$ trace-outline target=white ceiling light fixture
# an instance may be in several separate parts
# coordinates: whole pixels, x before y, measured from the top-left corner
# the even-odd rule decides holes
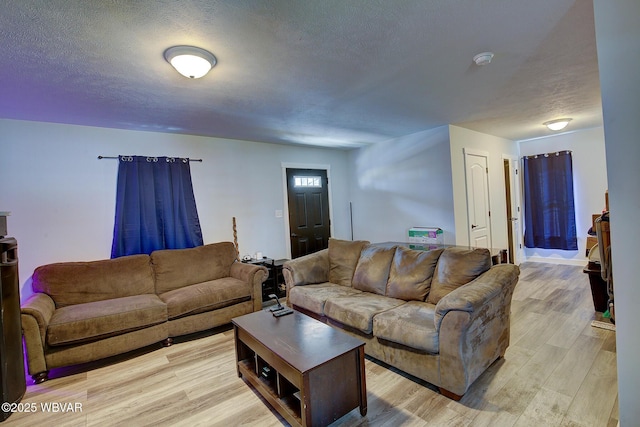
[[[558,119],[550,121],[544,122],[543,125],[547,126],[550,130],[554,131],[558,131],[564,129],[569,123],[572,119],[570,118],[561,118],[563,119]]]
[[[473,61],[477,64],[475,65],[481,66],[489,64],[492,60],[494,56],[494,53],[490,52],[483,52],[478,54],[473,57]]]
[[[203,49],[191,46],[176,46],[167,49],[164,53],[164,58],[181,74],[186,77],[193,79],[202,77],[208,73],[210,69],[216,65],[217,61],[214,55]]]

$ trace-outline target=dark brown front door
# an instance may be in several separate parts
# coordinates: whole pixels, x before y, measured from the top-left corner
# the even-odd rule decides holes
[[[330,235],[330,225],[328,199],[328,183],[326,170],[302,169],[287,169],[288,206],[292,259],[327,248]]]

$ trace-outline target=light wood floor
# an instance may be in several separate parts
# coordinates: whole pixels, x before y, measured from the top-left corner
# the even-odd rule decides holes
[[[333,424],[340,426],[617,426],[618,415],[615,332],[589,326],[595,318],[587,274],[582,273],[582,267],[527,263],[521,266],[521,277],[513,299],[511,344],[504,358],[493,364],[476,382],[459,403],[439,395],[430,385],[416,381],[371,360],[366,360],[366,377],[368,393],[368,415],[363,418],[356,409]],[[52,379],[40,385],[29,384],[23,403],[38,407],[36,413],[15,413],[2,425],[11,426],[107,426],[111,425],[196,426],[279,426],[286,425],[236,373],[232,329],[223,327],[214,334],[208,334],[193,340],[180,342],[168,348],[157,347],[136,353],[136,357],[121,358],[105,363],[88,365],[70,370],[52,371]],[[80,403],[82,412],[44,412],[39,404],[55,402]]]

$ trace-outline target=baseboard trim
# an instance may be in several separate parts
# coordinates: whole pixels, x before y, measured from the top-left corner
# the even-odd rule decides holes
[[[570,265],[579,266],[584,266],[588,263],[588,259],[568,259],[552,257],[544,257],[533,256],[525,258],[525,262],[547,263],[554,264]]]
[[[591,326],[594,327],[603,329],[607,330],[616,331],[616,327],[615,324],[609,322],[594,320],[591,322]]]

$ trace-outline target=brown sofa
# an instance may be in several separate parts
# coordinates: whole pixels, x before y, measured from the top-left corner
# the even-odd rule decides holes
[[[439,387],[442,394],[458,401],[470,386],[497,358],[503,356],[509,344],[511,299],[519,274],[519,268],[511,264],[492,265],[489,250],[451,247],[428,251],[414,250],[401,246],[377,245],[362,241],[342,241],[331,238],[328,249],[284,263],[283,273],[287,287],[287,302],[292,307],[364,340],[366,354]]]
[[[32,278],[33,295],[23,304],[21,317],[29,372],[37,383],[47,380],[49,369],[92,361],[115,355],[163,341],[165,345],[170,345],[173,337],[209,329],[230,322],[233,317],[259,310],[262,305],[261,286],[268,273],[265,267],[237,262],[234,243],[222,242],[188,249],[154,251],[151,255],[135,255],[99,261],[58,263],[37,267]]]

